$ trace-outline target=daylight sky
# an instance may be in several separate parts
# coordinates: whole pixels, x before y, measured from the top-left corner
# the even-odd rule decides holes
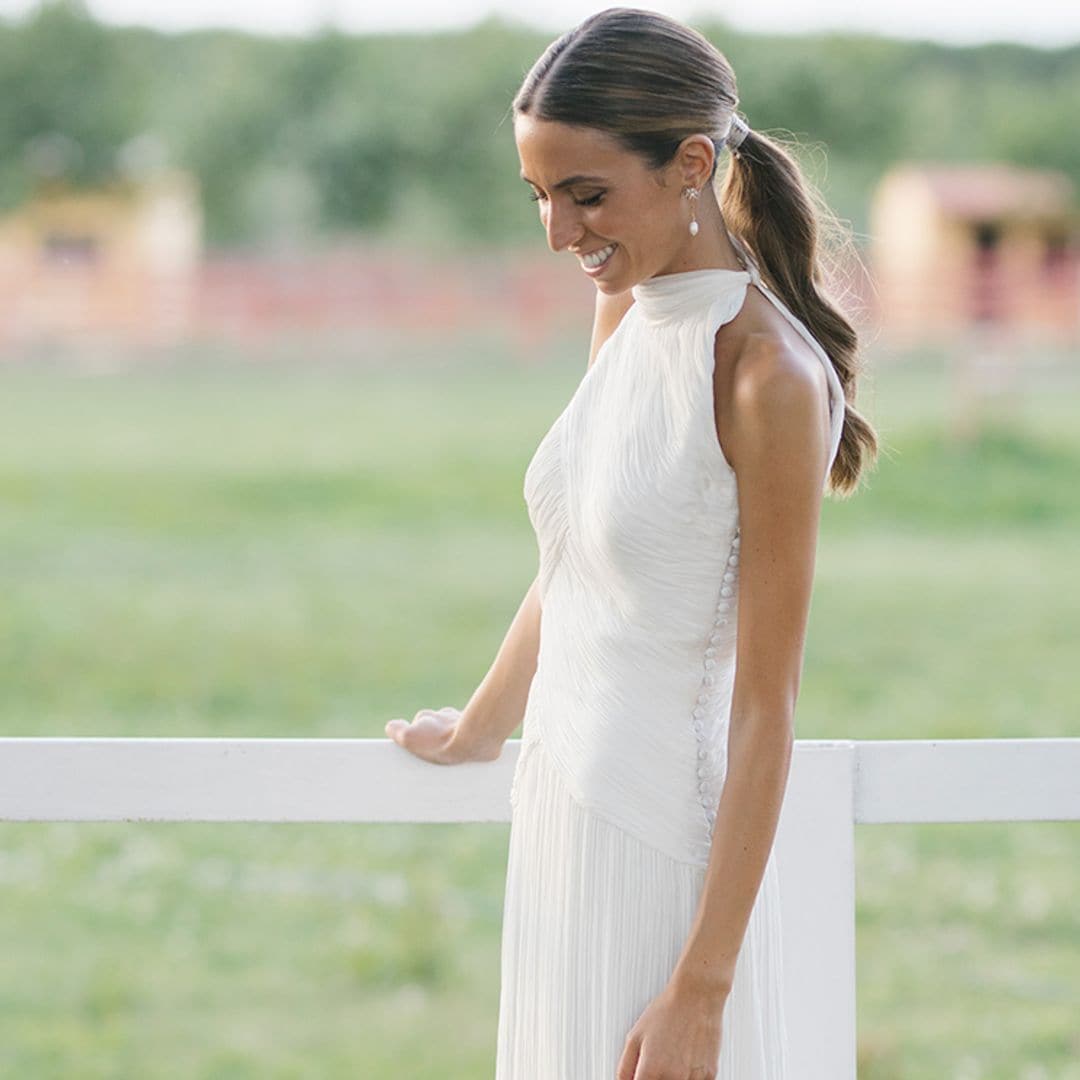
[[[675,16],[693,24],[696,17],[720,17],[740,29],[773,32],[834,29],[881,33],[904,38],[927,38],[958,44],[1002,40],[1045,46],[1080,44],[1080,0],[1027,0],[1023,3],[990,0],[976,7],[925,0],[759,0],[753,3],[728,0],[688,0],[684,3],[629,3]],[[566,30],[593,12],[612,5],[559,0],[399,0],[390,3],[373,0],[219,0],[88,0],[89,9],[103,21],[121,24],[144,24],[166,29],[184,29],[197,26],[232,26],[273,33],[304,33],[328,21],[350,31],[414,30],[469,26],[492,12],[554,32]],[[35,6],[33,0],[0,0],[0,16],[16,16]]]

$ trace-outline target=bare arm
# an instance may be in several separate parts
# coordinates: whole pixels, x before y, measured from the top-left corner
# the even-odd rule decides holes
[[[737,958],[774,839],[787,782],[794,739],[794,715],[802,667],[827,456],[827,386],[777,346],[767,342],[740,357],[732,387],[733,402],[725,440],[738,481],[741,544],[736,669],[728,743],[728,777],[719,802],[706,880],[695,920],[673,978],[704,1002],[722,1002],[730,992]]]
[[[451,707],[419,710],[411,723],[401,719],[390,720],[386,726],[386,733],[407,749],[428,760],[446,764],[475,760],[496,760],[500,755],[502,746],[523,720],[529,692],[538,664],[541,616],[538,579],[534,579],[523,599],[490,668],[461,712]],[[628,292],[609,297],[598,291],[588,364],[590,368],[600,349],[632,302],[632,295]]]
[[[523,718],[530,688],[538,664],[541,612],[538,581],[534,579],[524,597],[489,670],[463,710],[448,706],[438,709],[419,709],[411,722],[398,718],[387,721],[385,733],[405,748],[423,759],[439,764],[456,764],[468,761],[494,761],[500,756],[503,744]]]
[[[499,756],[503,744],[523,720],[531,684],[537,668],[540,637],[541,611],[538,580],[534,579],[523,599],[489,670],[465,706],[451,741],[451,747],[464,752],[469,760],[493,760]]]

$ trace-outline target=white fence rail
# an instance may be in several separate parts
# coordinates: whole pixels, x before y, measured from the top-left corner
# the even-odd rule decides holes
[[[783,897],[784,951],[792,1080],[847,1080],[856,1076],[854,825],[909,822],[1080,821],[1080,738],[926,741],[796,741],[789,784],[777,836],[777,859]],[[79,821],[355,822],[509,822],[509,788],[521,742],[512,739],[497,762],[443,767],[421,761],[387,739],[71,738],[0,738],[0,820],[12,822]]]

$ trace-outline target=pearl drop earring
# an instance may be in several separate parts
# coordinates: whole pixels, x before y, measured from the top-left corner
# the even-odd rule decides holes
[[[699,229],[699,224],[696,218],[696,200],[699,195],[699,191],[692,187],[687,187],[683,191],[691,201],[691,220],[689,224],[689,232],[692,237],[698,235]]]

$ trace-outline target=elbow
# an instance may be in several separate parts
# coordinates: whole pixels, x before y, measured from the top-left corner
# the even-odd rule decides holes
[[[765,740],[772,744],[793,744],[795,739],[794,716],[794,709],[775,705],[768,708],[758,708],[733,711],[730,728],[732,738],[748,738],[756,740]]]

